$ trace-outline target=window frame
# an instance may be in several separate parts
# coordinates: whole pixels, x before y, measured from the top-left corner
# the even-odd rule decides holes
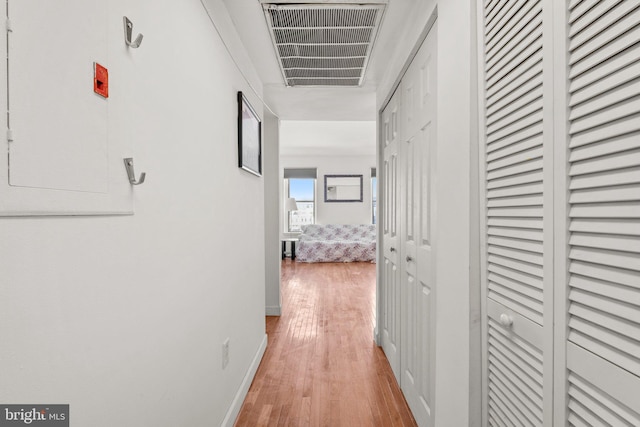
[[[296,199],[296,203],[313,203],[313,211],[312,220],[311,224],[315,224],[316,220],[317,204],[317,197],[316,184],[317,178],[284,178],[285,183],[286,195],[287,199],[291,197],[291,180],[308,180],[312,181],[313,189],[313,200],[300,200]],[[302,230],[291,230],[291,212],[284,211],[285,219],[285,233],[300,233]]]
[[[374,226],[377,222],[376,207],[377,209],[377,176],[372,176],[371,179],[371,217],[372,223]],[[374,184],[375,181],[375,186]]]

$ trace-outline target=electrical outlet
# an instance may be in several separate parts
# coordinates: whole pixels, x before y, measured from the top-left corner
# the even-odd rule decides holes
[[[222,368],[225,369],[229,362],[229,338],[228,338],[223,342],[222,347]]]

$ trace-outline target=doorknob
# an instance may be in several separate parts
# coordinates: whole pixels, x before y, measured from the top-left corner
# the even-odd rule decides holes
[[[391,247],[390,250],[390,252],[394,252],[397,250],[393,247]]]
[[[413,258],[411,256],[407,256],[406,259],[407,262],[409,262],[413,261]]]
[[[508,315],[503,313],[504,314],[501,314],[499,319],[501,324],[505,327],[511,327],[513,324],[513,319],[512,317]]]

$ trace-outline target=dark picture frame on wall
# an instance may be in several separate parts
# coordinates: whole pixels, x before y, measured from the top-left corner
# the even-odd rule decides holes
[[[237,95],[238,105],[238,166],[248,172],[258,176],[262,176],[262,151],[261,128],[261,121],[258,115],[242,92],[240,90]]]
[[[363,202],[363,175],[324,175],[324,201],[327,203],[344,203]]]

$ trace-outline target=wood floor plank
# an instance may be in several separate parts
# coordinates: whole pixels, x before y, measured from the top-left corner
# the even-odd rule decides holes
[[[271,426],[382,426],[416,426],[384,353],[374,342],[373,331],[375,324],[375,263],[299,263],[286,259],[282,265],[282,313],[281,317],[267,316],[268,347],[235,423],[236,427]]]

